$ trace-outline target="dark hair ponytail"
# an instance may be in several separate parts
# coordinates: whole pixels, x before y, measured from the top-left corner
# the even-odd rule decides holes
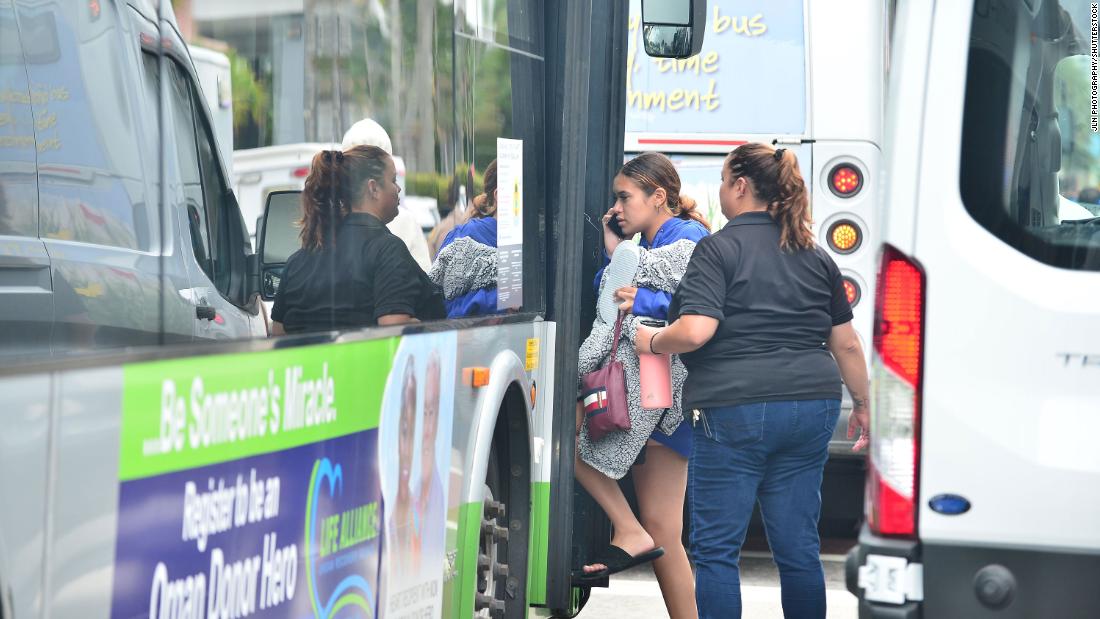
[[[334,150],[323,150],[313,157],[302,195],[302,213],[300,238],[303,248],[312,251],[320,250],[335,237],[336,231],[361,197],[368,180],[382,181],[390,157],[383,149],[373,146],[356,146],[346,151]]]
[[[726,165],[729,172],[728,182],[744,177],[750,180],[753,193],[756,198],[767,204],[767,211],[780,227],[780,248],[789,251],[813,248],[814,241],[808,193],[795,154],[784,148],[775,149],[765,144],[750,143],[741,146],[731,152],[727,158]]]
[[[497,210],[496,191],[498,187],[497,174],[497,161],[493,160],[487,167],[484,173],[483,180],[483,193],[475,197],[472,203],[474,209],[471,214],[471,218],[487,218],[495,216]]]
[[[709,222],[697,211],[697,201],[680,193],[681,181],[678,172],[670,159],[661,153],[650,151],[641,154],[625,163],[620,170],[620,174],[630,179],[645,191],[647,196],[651,195],[659,188],[665,189],[667,206],[675,217],[686,220],[694,220],[710,230]]]

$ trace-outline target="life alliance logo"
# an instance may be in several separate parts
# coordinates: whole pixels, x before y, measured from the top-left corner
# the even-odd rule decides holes
[[[378,501],[362,504],[321,518],[318,528],[318,505],[324,493],[335,503],[344,495],[343,468],[326,457],[315,461],[310,481],[305,525],[307,533],[306,543],[307,579],[314,616],[318,619],[329,619],[348,606],[359,607],[367,618],[374,618],[375,596],[371,586],[361,575],[354,573],[342,579],[324,601],[318,583],[318,569],[335,569],[356,562],[352,553],[350,557],[341,553],[378,537],[379,527]]]

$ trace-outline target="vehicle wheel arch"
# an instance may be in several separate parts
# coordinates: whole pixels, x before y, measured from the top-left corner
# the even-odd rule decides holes
[[[479,549],[478,574],[473,580],[486,595],[475,592],[473,610],[477,616],[503,617],[507,619],[526,616],[527,580],[531,533],[532,425],[530,415],[531,405],[529,384],[523,363],[514,352],[508,350],[498,353],[490,366],[490,384],[483,387],[477,403],[474,429],[468,442],[468,474],[463,481],[462,503],[483,505],[478,524],[468,523],[459,528],[481,526],[483,543],[485,526],[502,525],[508,534],[501,543],[506,552],[495,559],[507,566],[506,575],[499,576],[496,586],[486,592],[480,585],[484,576],[480,563],[485,558]],[[495,612],[487,611],[490,600],[503,596],[504,605]],[[489,502],[506,507],[506,513],[490,514]],[[499,486],[495,495],[488,485],[495,482]],[[495,573],[495,565],[488,572]]]
[[[482,483],[485,478],[490,453],[498,424],[502,420],[521,424],[523,434],[526,438],[526,467],[530,476],[530,455],[532,451],[532,426],[529,414],[532,404],[530,400],[530,382],[527,377],[523,361],[510,349],[498,353],[489,367],[490,383],[481,389],[476,406],[475,427],[469,437],[466,453],[469,473],[463,481],[462,503],[480,502],[483,498]]]

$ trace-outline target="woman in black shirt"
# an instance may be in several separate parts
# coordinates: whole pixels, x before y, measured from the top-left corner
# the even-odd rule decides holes
[[[852,314],[837,265],[813,240],[807,192],[794,153],[761,144],[747,144],[733,151],[724,161],[719,199],[729,224],[697,245],[668,311],[672,324],[661,330],[639,327],[635,343],[639,352],[679,353],[689,372],[684,389],[684,409],[695,409],[688,492],[692,516],[692,552],[696,565],[696,596],[700,617],[741,617],[739,554],[754,505],[759,502],[772,552],[780,572],[784,613],[786,617],[825,618],[825,590],[817,528],[820,511],[820,487],[830,439],[839,414],[843,378],[855,405],[849,420],[849,437],[862,428],[857,450],[868,444],[868,379],[862,347],[851,324]]]
[[[344,151],[323,151],[314,157],[302,196],[301,249],[290,256],[272,308],[273,334],[399,324],[445,317],[441,293],[417,264],[404,243],[387,229],[386,224],[397,215],[400,189],[393,160],[384,150],[374,146],[357,146]]]

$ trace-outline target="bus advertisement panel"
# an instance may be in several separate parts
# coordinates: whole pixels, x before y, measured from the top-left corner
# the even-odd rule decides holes
[[[353,369],[366,357],[375,364],[390,365],[394,340],[377,340],[344,345],[300,348],[257,354],[216,356],[132,365],[123,367],[123,402],[120,440],[118,521],[111,617],[158,617],[333,616],[346,607],[359,608],[358,616],[376,616],[383,507],[378,471],[378,419],[387,372],[360,374]]]
[[[442,611],[446,551],[457,335],[454,331],[328,346],[297,348],[260,354],[228,355],[124,366],[115,571],[111,610],[112,617],[152,616],[209,617],[286,616],[439,616]],[[366,360],[379,371],[357,372]]]
[[[627,69],[626,124],[628,150],[634,139],[643,151],[652,134],[660,136],[671,134],[683,136],[680,142],[663,141],[660,145],[699,146],[729,146],[724,140],[715,140],[715,136],[802,136],[807,130],[805,32],[802,0],[712,0],[708,5],[706,32],[701,53],[688,59],[649,58],[642,47],[640,0],[631,0]]]

